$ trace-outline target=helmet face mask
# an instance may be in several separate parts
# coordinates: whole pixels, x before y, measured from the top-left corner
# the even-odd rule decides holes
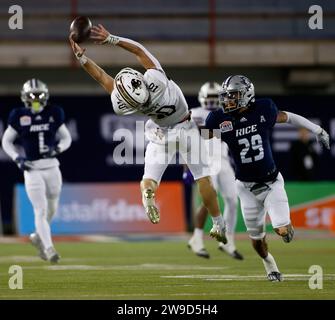
[[[133,69],[129,68],[123,68],[115,77],[115,89],[124,102],[130,107],[139,111],[145,109],[149,104],[149,99],[150,95],[145,83],[143,74]]]
[[[41,81],[37,79],[31,79],[24,83],[23,87],[21,91],[21,98],[22,102],[26,105],[24,106],[28,108],[34,113],[38,113],[42,112],[44,108],[47,104],[49,97],[49,93],[47,85]]]
[[[235,76],[231,76],[226,79],[222,85],[223,88],[220,94],[220,101],[223,107],[225,113],[236,111],[238,109],[248,107],[251,102],[254,102],[255,98],[254,86],[250,80],[246,77],[241,75],[237,75]]]
[[[215,110],[219,108],[220,107],[219,94],[221,90],[221,87],[218,83],[214,82],[205,82],[207,83],[203,84],[199,91],[198,98],[199,101],[202,107],[207,110]]]

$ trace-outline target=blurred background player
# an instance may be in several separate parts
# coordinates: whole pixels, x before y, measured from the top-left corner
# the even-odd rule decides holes
[[[57,263],[60,258],[54,247],[51,236],[50,223],[57,210],[62,184],[62,177],[59,168],[59,162],[55,157],[70,147],[72,139],[69,132],[64,123],[64,112],[60,107],[48,105],[49,93],[47,85],[38,79],[32,79],[24,83],[21,93],[21,99],[25,106],[20,108],[15,109],[10,113],[8,121],[8,126],[3,136],[2,142],[2,146],[4,150],[24,173],[25,188],[34,210],[35,218],[35,226],[36,232],[30,235],[30,239],[33,245],[38,249],[40,257],[53,263]],[[21,154],[15,144],[17,139],[23,148],[25,155]]]
[[[268,251],[268,247],[265,238],[265,217],[268,212],[273,227],[276,233],[281,236],[286,243],[290,242],[293,238],[294,231],[290,219],[290,211],[283,178],[277,168],[273,159],[270,141],[270,136],[273,126],[277,123],[289,123],[298,127],[304,127],[316,135],[318,140],[329,150],[329,136],[324,129],[301,116],[287,111],[279,111],[272,99],[255,99],[254,85],[247,77],[238,75],[228,77],[224,82],[220,98],[223,108],[210,113],[206,121],[206,127],[228,144],[229,149],[233,157],[236,168],[237,187],[241,205],[243,217],[254,248],[263,261],[267,276],[270,281],[282,281],[282,276],[273,257]]]
[[[237,210],[238,200],[237,191],[235,183],[235,174],[230,162],[228,154],[228,147],[226,143],[213,137],[213,139],[204,140],[209,154],[213,185],[217,191],[222,195],[224,202],[224,211],[223,216],[226,227],[226,235],[228,242],[227,244],[219,243],[219,249],[226,252],[235,259],[242,260],[243,256],[236,250],[234,236],[237,220]],[[201,106],[196,108],[192,108],[192,118],[199,127],[204,127],[206,119],[209,113],[220,108],[219,99],[219,94],[221,90],[221,86],[215,82],[206,82],[200,89],[198,96],[199,101]],[[188,243],[189,248],[197,255],[202,257],[209,258],[209,254],[204,245],[203,238],[203,229],[207,218],[208,212],[205,206],[202,203],[201,206],[195,215],[194,220],[194,231],[192,236]],[[185,183],[193,183],[190,171],[186,166],[186,170],[183,175]]]
[[[146,148],[144,174],[141,184],[142,200],[145,211],[151,222],[155,224],[160,221],[160,214],[155,202],[155,193],[160,183],[162,176],[168,165],[173,159],[177,151],[177,140],[178,142],[179,150],[183,150],[182,155],[197,182],[202,199],[212,216],[213,224],[210,235],[220,241],[226,242],[224,222],[219,210],[215,191],[211,183],[210,174],[208,163],[200,163],[200,150],[190,149],[189,137],[199,135],[198,129],[191,119],[187,103],[179,86],[167,77],[159,62],[149,51],[136,41],[112,35],[101,25],[92,27],[91,36],[97,43],[116,45],[134,54],[146,71],[144,75],[132,68],[124,68],[115,76],[115,80],[89,58],[84,55],[84,50],[69,37],[72,48],[81,65],[95,80],[101,84],[110,95],[114,111],[119,115],[141,114],[151,117],[146,123],[146,135],[150,142]],[[189,160],[191,153],[198,153],[198,161],[194,162]]]
[[[311,140],[310,133],[307,129],[303,128],[299,128],[298,133],[299,139],[293,142],[290,149],[290,153],[291,157],[290,166],[292,178],[296,180],[306,181],[313,180],[316,174],[318,159],[317,154],[314,148],[314,142]]]

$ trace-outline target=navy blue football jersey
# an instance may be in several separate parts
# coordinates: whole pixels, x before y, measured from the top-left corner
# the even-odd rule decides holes
[[[272,180],[277,176],[278,172],[272,154],[270,139],[272,129],[276,122],[278,110],[274,102],[270,99],[257,99],[247,110],[240,113],[224,113],[222,109],[211,112],[206,119],[206,128],[220,130],[221,139],[226,142],[228,146],[235,163],[235,167],[236,178],[242,181],[251,182],[264,182]]]
[[[36,114],[31,112],[30,109],[24,107],[13,109],[9,116],[8,124],[18,132],[19,138],[19,142],[23,147],[26,154],[26,158],[31,161],[42,159],[44,154],[57,145],[56,133],[59,128],[64,122],[64,113],[63,109],[57,106],[46,106],[42,112]]]

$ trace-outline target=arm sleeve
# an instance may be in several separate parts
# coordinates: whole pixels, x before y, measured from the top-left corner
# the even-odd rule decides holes
[[[19,155],[19,153],[15,145],[14,144],[15,139],[18,137],[18,133],[17,132],[13,127],[9,126],[8,127],[5,131],[2,140],[2,147],[4,151],[8,154],[11,159],[15,161],[15,160]]]
[[[305,118],[301,116],[290,112],[284,111],[287,115],[287,123],[289,123],[297,127],[302,127],[307,129],[315,134],[320,134],[322,130],[322,128],[318,125],[317,125]]]
[[[162,67],[158,60],[141,44],[133,40],[127,38],[119,37],[118,37],[120,41],[121,41],[132,44],[138,47],[145,52],[145,53],[150,59],[154,64],[156,69],[161,70],[163,71]]]
[[[59,128],[57,132],[57,135],[59,139],[58,147],[60,152],[63,152],[69,148],[72,142],[72,139],[70,133],[65,124],[62,124]]]

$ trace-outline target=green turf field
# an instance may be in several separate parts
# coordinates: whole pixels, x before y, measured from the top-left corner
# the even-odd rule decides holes
[[[16,244],[0,244],[0,299],[173,299],[335,299],[335,239],[311,240],[298,239],[289,245],[279,240],[270,241],[270,251],[276,258],[279,267],[286,280],[280,283],[271,283],[266,280],[263,266],[261,261],[252,250],[247,239],[238,241],[238,247],[245,256],[245,261],[236,261],[218,250],[214,240],[205,241],[212,258],[208,260],[196,256],[187,249],[185,241],[146,241],[99,243],[58,242],[56,246],[62,257],[61,263],[53,267],[34,256],[35,250],[28,243]],[[8,268],[15,263],[23,267],[23,290],[12,290],[8,288]],[[319,265],[324,269],[323,290],[310,290],[308,284],[308,270],[311,265]]]

